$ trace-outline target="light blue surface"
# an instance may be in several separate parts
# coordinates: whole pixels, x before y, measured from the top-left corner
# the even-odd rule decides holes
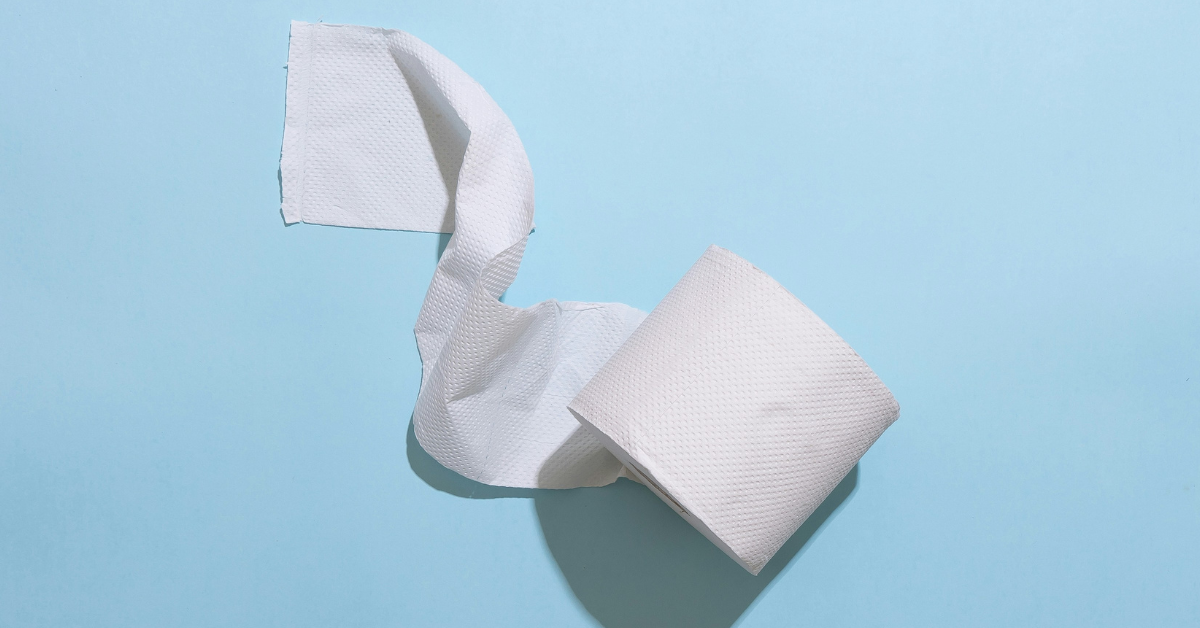
[[[720,626],[1045,626],[1196,626],[1200,616],[1200,4],[1148,3],[711,4],[493,4],[366,2],[141,4],[6,4],[0,65],[0,626]],[[894,391],[903,413],[820,513],[758,580],[745,575],[642,488],[623,481],[609,488],[543,494],[472,486],[423,457],[405,435],[421,372],[411,329],[436,260],[438,235],[281,225],[278,176],[289,19],[404,28],[436,47],[486,86],[521,132],[537,177],[538,227],[507,303],[525,305],[547,298],[621,301],[650,310],[710,242],[726,246],[773,274],[850,342]]]

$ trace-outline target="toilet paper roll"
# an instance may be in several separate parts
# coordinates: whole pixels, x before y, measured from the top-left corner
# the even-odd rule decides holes
[[[440,463],[472,480],[503,487],[558,488],[605,485],[624,475],[642,481],[745,568],[755,574],[899,414],[893,397],[848,345],[780,285],[731,252],[712,247],[650,316],[624,304],[546,301],[526,309],[509,306],[498,300],[514,279],[533,223],[533,177],[523,146],[509,119],[478,83],[427,44],[404,32],[364,27],[292,22],[281,169],[284,222],[453,233],[438,264],[414,329],[424,371],[413,417],[417,441]]]
[[[682,516],[751,573],[756,574],[837,485],[869,447],[898,416],[900,408],[886,387],[845,341],[775,280],[734,254],[713,245],[570,403],[568,408],[629,468]]]

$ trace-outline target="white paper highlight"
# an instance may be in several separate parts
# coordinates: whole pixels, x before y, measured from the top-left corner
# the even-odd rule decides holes
[[[453,233],[436,270],[415,327],[424,374],[413,417],[417,441],[441,464],[475,481],[509,487],[560,488],[607,485],[625,473],[643,482],[746,569],[756,574],[898,416],[898,405],[877,377],[842,339],[777,282],[732,253],[712,246],[650,316],[623,304],[546,301],[529,308],[510,307],[498,299],[514,280],[533,221],[533,177],[523,146],[509,119],[480,85],[438,52],[406,32],[373,28],[293,22],[288,64],[287,107],[281,168],[285,222]]]

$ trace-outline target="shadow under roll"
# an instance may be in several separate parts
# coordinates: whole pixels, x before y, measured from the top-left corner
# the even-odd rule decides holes
[[[756,598],[791,561],[857,487],[858,469],[857,464],[822,504],[776,554],[757,577],[749,574],[674,512],[648,489],[625,478],[607,487],[538,492],[533,498],[546,543],[575,595],[592,616],[607,628],[658,627],[727,628],[735,623]]]
[[[436,490],[471,499],[532,498],[546,544],[573,593],[591,615],[606,628],[727,628],[733,625],[765,589],[805,547],[824,524],[857,489],[859,469],[856,465],[756,577],[752,576],[699,533],[644,486],[625,479],[605,487],[558,490],[496,487],[474,482],[442,466],[420,447],[411,422],[406,436],[409,465],[420,478]]]

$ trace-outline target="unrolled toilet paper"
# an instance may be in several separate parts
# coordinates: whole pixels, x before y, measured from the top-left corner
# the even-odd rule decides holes
[[[547,301],[526,309],[507,306],[498,298],[514,280],[533,221],[533,177],[525,152],[513,124],[479,84],[438,52],[406,32],[373,28],[293,22],[288,64],[286,115],[281,167],[284,222],[453,233],[436,270],[415,327],[424,372],[413,418],[418,443],[443,465],[475,481],[509,487],[558,488],[607,485],[624,474],[643,482],[746,569],[756,574],[898,415],[898,406],[886,388],[853,350],[787,290],[734,253],[712,247],[650,315],[622,304]]]

